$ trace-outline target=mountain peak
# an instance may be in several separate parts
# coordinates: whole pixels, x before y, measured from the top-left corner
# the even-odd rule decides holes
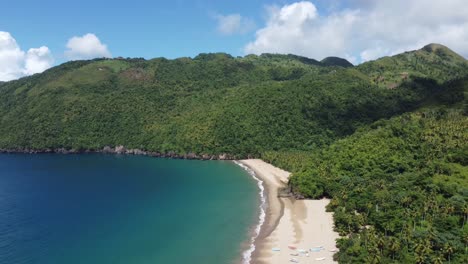
[[[434,53],[439,56],[444,57],[450,57],[455,58],[458,60],[467,61],[463,57],[449,48],[441,44],[433,43],[432,43],[425,46],[420,50],[431,53]]]
[[[321,63],[326,66],[334,66],[349,67],[353,67],[354,65],[347,60],[342,58],[336,57],[330,56],[332,57],[327,57],[322,60]]]
[[[436,52],[438,50],[450,50],[449,48],[441,44],[435,43],[430,43],[422,48],[422,50],[429,52]]]

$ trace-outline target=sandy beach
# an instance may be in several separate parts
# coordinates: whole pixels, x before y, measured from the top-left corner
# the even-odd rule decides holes
[[[333,230],[333,221],[332,214],[326,212],[325,207],[330,201],[326,199],[318,200],[296,200],[293,198],[278,198],[278,188],[286,186],[290,173],[275,167],[259,159],[240,160],[239,162],[247,166],[255,172],[257,177],[263,181],[267,192],[267,200],[266,217],[265,222],[256,241],[251,263],[273,264],[278,263],[292,263],[290,259],[294,259],[301,263],[336,263],[333,258],[335,247],[335,241],[339,236]],[[295,250],[289,248],[289,246],[295,246]],[[298,254],[298,256],[294,256],[290,254]],[[302,251],[307,253],[299,253]]]

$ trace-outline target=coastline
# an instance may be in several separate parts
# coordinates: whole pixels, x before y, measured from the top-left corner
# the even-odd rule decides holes
[[[206,160],[231,160],[244,169],[257,181],[261,202],[259,218],[249,245],[242,255],[242,264],[259,263],[272,264],[279,263],[287,263],[294,259],[302,263],[336,263],[333,259],[336,249],[336,239],[340,238],[333,230],[334,225],[332,213],[326,212],[326,207],[329,203],[329,199],[315,200],[297,200],[293,197],[279,197],[279,190],[287,186],[290,173],[258,159],[235,160],[232,156],[224,154],[214,156],[189,154],[183,155],[172,153],[163,153],[144,151],[137,149],[127,149],[122,146],[118,146],[114,148],[106,147],[101,150],[85,150],[79,151],[62,149],[48,149],[40,150],[20,149],[12,150],[0,149],[0,153],[19,153],[34,154],[47,153],[70,154],[93,153],[112,154],[135,155],[166,158]],[[291,256],[299,251],[304,249],[304,253],[297,256]],[[310,249],[320,248],[319,252],[309,252]],[[296,246],[296,250],[288,249],[291,245]],[[308,251],[306,256],[305,250]],[[278,251],[272,249],[280,249]]]
[[[85,154],[92,153],[111,154],[130,155],[147,156],[161,158],[186,159],[199,160],[234,160],[240,157],[236,157],[225,153],[217,155],[201,154],[197,154],[192,152],[180,154],[173,151],[165,152],[150,151],[139,149],[133,149],[127,148],[122,145],[113,147],[107,146],[101,149],[83,149],[79,150],[75,149],[59,148],[43,148],[39,149],[27,148],[9,148],[11,149],[0,148],[0,153],[5,154],[76,154]]]
[[[316,200],[296,200],[292,197],[278,197],[278,192],[279,188],[286,187],[290,173],[275,167],[259,159],[239,160],[236,163],[244,165],[255,173],[255,177],[259,178],[264,184],[266,202],[265,207],[265,218],[257,235],[253,239],[253,249],[248,260],[244,259],[244,263],[282,263],[287,263],[293,258],[299,261],[299,263],[337,263],[332,259],[336,249],[336,239],[340,237],[333,230],[333,220],[332,213],[326,212],[325,208],[329,201],[328,199]],[[296,254],[299,250],[307,250],[307,254],[299,254],[299,256],[293,256],[290,254]],[[289,249],[288,246],[296,246],[296,250]],[[279,249],[279,251],[272,251],[273,248]],[[317,252],[310,252],[309,249],[313,249]]]

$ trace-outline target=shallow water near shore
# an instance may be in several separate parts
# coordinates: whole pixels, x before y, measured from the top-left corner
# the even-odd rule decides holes
[[[259,200],[257,182],[244,170],[232,162],[222,161],[197,161],[162,159],[146,157],[91,154],[71,155],[42,154],[38,155],[16,154],[0,154],[0,263],[11,264],[35,263],[39,264],[68,263],[135,263],[235,263],[241,260],[244,242],[247,248],[253,228],[257,224]]]

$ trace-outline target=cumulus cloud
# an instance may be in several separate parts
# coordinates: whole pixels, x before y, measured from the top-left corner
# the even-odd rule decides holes
[[[67,49],[65,52],[65,56],[69,59],[74,60],[91,59],[101,57],[111,57],[111,54],[108,49],[107,45],[103,44],[95,34],[88,33],[82,36],[75,36],[69,39],[67,45],[66,44]]]
[[[53,59],[50,51],[47,47],[43,46],[39,48],[31,48],[26,52],[22,50],[16,41],[9,32],[0,31],[0,81],[7,81],[16,79],[28,75],[41,72],[49,68],[53,65]]]
[[[28,75],[42,72],[47,69],[51,67],[53,63],[53,61],[50,50],[49,51],[48,47],[43,46],[39,48],[30,48],[26,54],[25,63],[25,74]]]
[[[244,34],[254,29],[256,24],[251,19],[243,17],[239,14],[231,14],[229,15],[218,15],[215,17],[218,22],[217,31],[221,34],[225,35]]]
[[[440,43],[445,45],[464,56],[468,58],[468,6],[464,0],[420,0],[366,1],[356,1],[350,8],[331,11],[322,15],[313,3],[309,1],[302,1],[280,7],[272,6],[267,9],[268,17],[265,26],[257,31],[255,40],[247,44],[244,49],[246,53],[258,54],[267,52],[274,53],[292,53],[319,59],[333,55],[347,58],[356,62],[360,62],[375,59],[382,56],[391,55],[407,50],[417,49],[429,43]]]

